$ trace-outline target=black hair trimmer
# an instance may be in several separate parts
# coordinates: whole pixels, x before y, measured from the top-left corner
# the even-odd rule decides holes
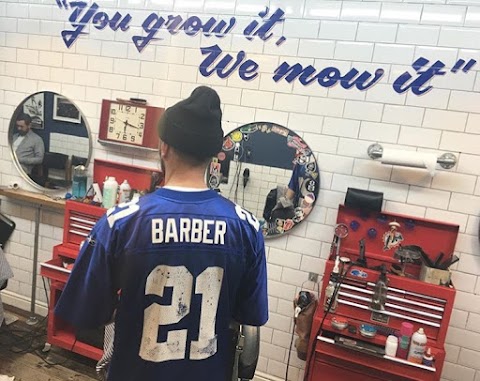
[[[359,266],[367,268],[367,263],[365,255],[365,239],[362,238],[359,242],[359,257],[356,263]]]

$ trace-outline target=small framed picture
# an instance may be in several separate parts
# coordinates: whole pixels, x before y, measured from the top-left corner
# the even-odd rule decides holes
[[[44,93],[38,93],[31,96],[24,102],[23,107],[23,112],[27,114],[32,118],[31,127],[37,129],[44,129]]]
[[[53,119],[56,120],[80,124],[81,122],[81,114],[77,107],[66,98],[58,95],[54,95],[53,114]]]

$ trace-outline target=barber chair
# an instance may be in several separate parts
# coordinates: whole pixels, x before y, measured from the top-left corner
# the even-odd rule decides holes
[[[46,178],[44,171],[45,169],[43,163],[42,164],[38,164],[34,165],[29,176],[34,182],[41,186],[45,186]]]
[[[46,152],[42,163],[45,182],[44,186],[47,188],[54,188],[58,185],[69,181],[69,169],[70,165],[69,164],[70,160],[69,156],[64,154],[58,153]]]
[[[240,325],[236,323],[232,323],[229,328],[232,332],[232,350],[231,377],[229,377],[229,381],[244,381],[253,380],[258,360],[260,341],[260,328],[258,327],[244,325]]]
[[[248,381],[253,379],[258,361],[260,341],[260,327],[241,325],[232,322],[229,328],[231,335],[230,356],[230,362],[226,376],[225,381]],[[100,381],[105,381],[107,378],[108,368],[113,351],[114,323],[105,326],[104,343],[104,354],[102,358],[96,365],[97,377]]]
[[[13,232],[16,226],[15,222],[10,219],[6,216],[0,213],[0,248],[3,248]],[[8,279],[1,279],[2,270],[0,267],[0,291],[6,288],[8,284]]]
[[[4,247],[14,230],[15,230],[16,226],[15,222],[2,213],[0,213],[0,247]]]
[[[76,167],[74,166],[82,165],[86,166],[87,160],[87,158],[77,156],[73,155],[71,157],[71,166]]]
[[[59,153],[46,152],[44,156],[43,163],[44,169],[46,169],[47,177],[48,175],[48,170],[53,169],[62,170],[66,170],[68,166],[69,159],[68,155],[63,154]]]

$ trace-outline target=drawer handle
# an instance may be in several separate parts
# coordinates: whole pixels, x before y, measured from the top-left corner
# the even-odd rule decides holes
[[[88,237],[88,234],[86,233],[74,230],[71,230],[70,228],[69,232],[71,233],[85,237]]]
[[[71,273],[71,271],[66,269],[62,267],[57,266],[46,263],[41,263],[41,267],[45,267],[59,271],[69,274]]]
[[[78,222],[86,223],[86,224],[94,226],[96,222],[94,221],[89,220],[76,217],[70,217],[70,220]]]

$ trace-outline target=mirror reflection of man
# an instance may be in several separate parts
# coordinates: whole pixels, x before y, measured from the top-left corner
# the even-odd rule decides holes
[[[22,113],[17,117],[16,124],[16,132],[13,137],[13,149],[21,166],[28,175],[32,175],[32,170],[34,166],[42,163],[44,157],[45,149],[43,141],[40,136],[31,130],[31,118],[28,114]]]

